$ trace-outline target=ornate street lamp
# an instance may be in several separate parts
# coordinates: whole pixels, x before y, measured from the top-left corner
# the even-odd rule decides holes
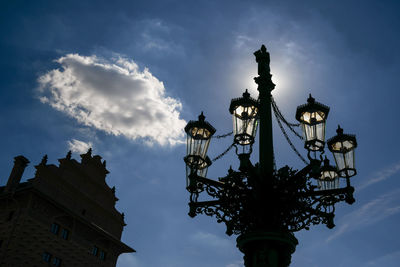
[[[320,176],[318,180],[318,184],[320,189],[322,190],[335,189],[339,188],[339,177],[337,172],[337,168],[329,164],[329,159],[325,158],[323,167],[321,165],[320,172]]]
[[[311,151],[321,151],[324,149],[325,141],[325,127],[326,121],[329,111],[329,107],[315,101],[315,100],[310,94],[306,104],[302,105],[297,108],[296,114],[296,118],[301,124],[305,141],[305,148]]]
[[[250,97],[250,95],[247,90],[243,93],[243,97],[232,99],[229,110],[233,117],[233,123],[234,143],[242,146],[251,145],[255,142],[254,141],[257,129],[258,119],[258,101]]]
[[[210,141],[212,136],[216,131],[214,127],[206,121],[203,112],[199,116],[197,121],[189,121],[185,128],[185,132],[187,133],[187,154],[185,158],[185,161],[188,166],[193,169],[198,169],[202,165],[203,165],[205,160]]]
[[[358,146],[354,135],[343,134],[343,130],[339,128],[336,136],[327,141],[329,150],[333,152],[337,166],[331,166],[328,159],[323,160],[325,141],[325,128],[329,107],[317,102],[310,95],[306,104],[298,107],[295,116],[302,128],[309,161],[303,158],[294,146],[284,129],[283,124],[301,138],[294,128],[300,125],[290,123],[284,118],[271,94],[275,86],[271,79],[270,68],[270,56],[264,45],[254,53],[258,66],[258,76],[254,80],[258,84],[259,98],[254,100],[247,91],[241,97],[232,100],[229,109],[233,119],[233,144],[224,152],[212,160],[214,161],[224,155],[230,148],[234,147],[241,163],[237,172],[230,167],[226,176],[218,179],[206,179],[206,172],[212,161],[206,155],[210,140],[215,130],[208,122],[204,121],[204,115],[200,115],[198,121],[190,121],[185,128],[187,135],[187,154],[184,159],[187,172],[187,188],[190,193],[189,216],[195,217],[198,213],[216,217],[218,223],[225,222],[227,235],[238,234],[237,246],[244,254],[245,267],[288,267],[298,242],[293,233],[303,229],[308,229],[312,225],[323,223],[329,228],[334,228],[334,205],[342,200],[350,204],[355,201],[353,197],[354,188],[350,184],[350,177],[356,174],[354,162],[354,149]],[[275,165],[272,132],[272,115],[271,106],[281,129],[290,145],[306,165],[298,171],[287,166],[277,169]],[[259,124],[259,162],[253,165],[249,159]],[[346,177],[346,187],[339,187],[339,177]],[[210,198],[205,201],[198,201],[199,194],[204,194]],[[310,152],[314,152],[314,157],[310,157]],[[244,152],[238,153],[239,147]]]
[[[338,126],[337,135],[333,137],[328,140],[328,146],[329,150],[333,153],[336,163],[339,175],[342,177],[348,178],[356,175],[355,163],[354,152],[357,145],[356,139],[354,135],[346,134],[343,133],[343,129]]]
[[[197,163],[193,164],[193,160],[187,160],[193,158],[191,157],[186,156],[184,159],[186,163],[186,176],[187,180],[186,187],[188,191],[192,193],[195,192],[201,192],[201,184],[200,184],[196,181],[196,177],[206,177],[207,175],[208,168],[212,163],[209,157],[208,156],[203,160],[199,160],[199,163]]]
[[[193,177],[197,176],[204,177],[206,176],[208,168],[211,164],[211,161],[207,155],[206,156],[207,152],[210,142],[212,136],[216,131],[214,127],[206,121],[202,111],[198,118],[198,121],[189,121],[185,128],[185,131],[187,135],[187,154],[184,158],[186,165],[187,188],[190,193],[201,191],[199,186]]]

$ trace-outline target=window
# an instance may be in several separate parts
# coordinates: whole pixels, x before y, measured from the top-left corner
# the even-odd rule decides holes
[[[92,250],[92,254],[96,256],[97,256],[98,252],[98,247],[94,246]]]
[[[8,216],[7,221],[11,221],[13,217],[14,213],[14,211],[11,211]]]
[[[69,231],[67,229],[63,229],[61,235],[63,239],[67,240],[69,235]]]
[[[61,259],[60,259],[56,257],[54,257],[52,264],[52,265],[57,266],[61,266]]]
[[[44,252],[42,258],[45,262],[50,262],[51,258],[52,257],[50,253],[46,252]]]
[[[102,250],[100,252],[100,259],[104,261],[105,261],[106,257],[106,252]]]
[[[55,223],[54,222],[51,226],[51,232],[57,235],[59,230],[59,225]]]

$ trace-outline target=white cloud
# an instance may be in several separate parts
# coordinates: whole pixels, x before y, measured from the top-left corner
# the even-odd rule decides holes
[[[38,80],[40,85],[39,90],[41,101],[50,105],[54,108],[67,114],[86,126],[90,126],[114,135],[121,135],[134,140],[140,140],[150,144],[156,143],[163,145],[182,143],[183,131],[186,122],[180,118],[181,103],[176,99],[166,96],[164,84],[151,74],[146,67],[142,72],[135,62],[121,57],[112,59],[108,61],[100,59],[95,56],[86,57],[76,54],[69,54],[55,61],[62,65],[62,69],[54,69],[41,76]]]
[[[380,182],[392,176],[400,171],[400,162],[398,162],[389,167],[385,167],[385,169],[381,170],[380,171],[375,173],[364,183],[360,186],[359,186],[358,190],[361,190],[369,186],[378,182]]]
[[[388,217],[400,212],[400,188],[393,191],[385,194],[365,204],[357,210],[350,213],[344,216],[337,225],[340,225],[330,237],[326,240],[327,242],[331,241],[346,232],[352,231],[370,225],[374,224]]]
[[[233,247],[232,242],[227,239],[228,238],[223,238],[213,234],[200,231],[195,233],[191,236],[192,240],[199,244],[203,245],[207,247],[222,248],[228,248]]]
[[[142,266],[136,256],[132,254],[124,253],[118,257],[117,266],[118,267],[138,267]]]
[[[88,149],[93,147],[91,142],[85,143],[85,142],[74,139],[71,139],[73,140],[67,142],[70,151],[71,150],[73,152],[80,153],[84,153],[88,151]]]

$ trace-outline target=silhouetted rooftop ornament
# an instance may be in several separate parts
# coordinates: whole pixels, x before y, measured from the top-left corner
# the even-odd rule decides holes
[[[87,152],[84,154],[79,155],[81,156],[81,163],[84,164],[88,163],[91,158],[92,160],[92,148],[89,148]]]
[[[47,164],[48,158],[47,154],[45,155],[44,155],[39,165],[41,165],[45,166]]]

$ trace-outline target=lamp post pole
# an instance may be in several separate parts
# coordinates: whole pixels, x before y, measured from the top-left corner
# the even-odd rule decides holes
[[[270,56],[263,44],[261,49],[255,52],[256,61],[258,64],[258,77],[255,78],[255,81],[258,85],[260,107],[259,108],[260,128],[259,141],[260,142],[259,149],[259,162],[262,176],[266,178],[271,177],[274,167],[273,137],[272,126],[271,99],[271,91],[275,88],[275,84],[271,80],[272,75],[270,73]]]
[[[270,57],[264,45],[260,49],[254,53],[258,67],[258,76],[254,80],[258,84],[259,98],[259,127],[260,131],[259,136],[259,160],[260,172],[258,177],[250,177],[258,180],[256,196],[255,202],[259,205],[260,214],[264,217],[264,221],[268,222],[268,217],[272,217],[274,212],[279,203],[276,203],[275,193],[273,189],[274,154],[273,145],[272,119],[271,104],[271,91],[275,88],[275,84],[271,81],[270,66]],[[244,265],[247,267],[282,267],[289,266],[291,259],[291,254],[293,253],[298,242],[294,235],[287,232],[282,232],[274,228],[274,224],[269,226],[267,222],[264,227],[257,230],[240,235],[237,239],[237,246],[244,255]]]
[[[351,204],[355,201],[353,197],[354,188],[350,184],[350,177],[356,175],[354,164],[354,151],[357,146],[355,135],[343,134],[343,130],[339,127],[336,135],[326,142],[335,159],[336,166],[331,166],[328,159],[323,160],[325,141],[325,124],[330,108],[318,102],[310,96],[305,104],[297,107],[296,118],[301,124],[288,123],[279,110],[271,94],[276,85],[271,81],[270,65],[270,57],[264,45],[254,53],[258,67],[258,76],[254,80],[258,84],[259,98],[254,100],[246,90],[243,96],[232,100],[229,110],[233,117],[234,127],[234,138],[231,147],[235,147],[240,163],[239,171],[229,168],[227,176],[215,180],[206,178],[207,170],[212,162],[206,154],[212,137],[216,130],[206,120],[202,112],[198,121],[190,121],[185,128],[187,135],[187,154],[184,159],[186,166],[187,189],[190,193],[189,216],[195,217],[198,213],[216,217],[218,223],[225,223],[228,235],[237,234],[237,246],[244,255],[244,266],[249,267],[286,267],[290,265],[291,259],[298,242],[293,233],[317,224],[324,223],[329,229],[334,227],[333,219],[336,203],[342,201]],[[291,146],[306,165],[303,169],[297,171],[287,166],[277,169],[274,163],[274,157],[272,123],[272,107],[280,127]],[[282,123],[286,124],[296,135],[306,141],[304,146],[308,151],[308,161],[304,159],[294,147],[283,128]],[[258,124],[260,129],[259,138],[259,163],[253,166],[250,158]],[[303,132],[303,139],[292,127],[301,125]],[[198,201],[199,195],[204,193],[212,199],[204,201]],[[345,179],[346,187],[339,188],[339,178]],[[214,159],[220,158],[225,152]]]

